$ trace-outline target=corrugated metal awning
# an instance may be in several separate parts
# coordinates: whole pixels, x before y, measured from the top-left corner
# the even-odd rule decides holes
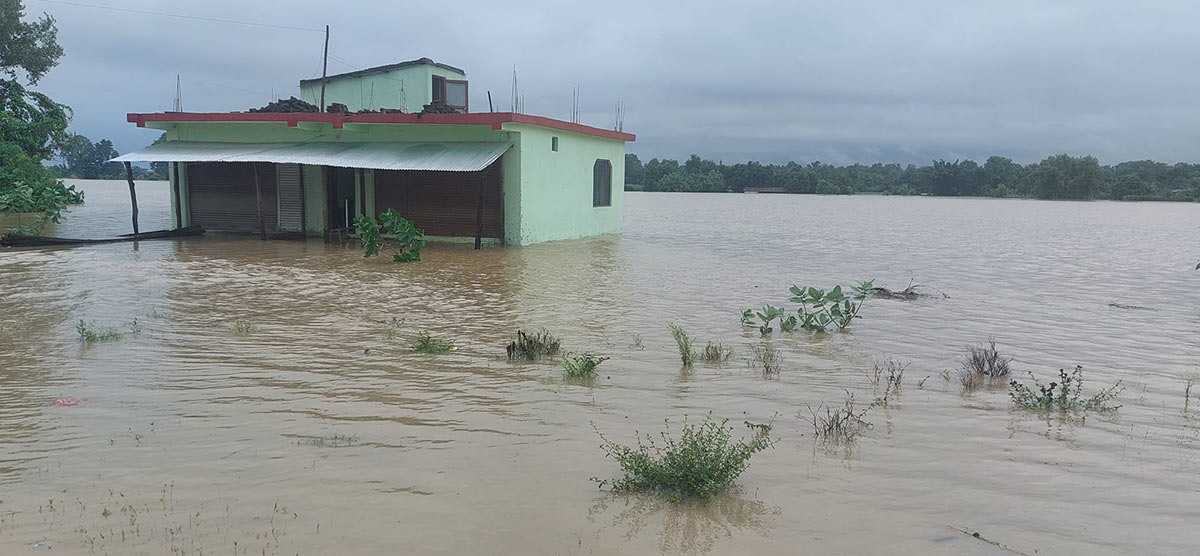
[[[287,163],[390,170],[478,171],[484,169],[497,159],[510,147],[510,143],[470,142],[428,143],[354,143],[332,142],[282,143],[243,143],[169,141],[148,146],[144,149],[111,159],[118,162],[248,162]]]

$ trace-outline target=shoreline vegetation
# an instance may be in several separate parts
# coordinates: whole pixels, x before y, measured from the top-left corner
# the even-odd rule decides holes
[[[1175,201],[1191,202],[1200,201],[1200,164],[1179,163],[1172,165],[1149,160],[1123,162],[1115,165],[1103,165],[1093,156],[1054,155],[1035,163],[1021,165],[1003,156],[991,156],[982,164],[969,160],[936,160],[924,166],[880,163],[839,166],[818,162],[803,165],[795,162],[779,165],[753,161],[728,165],[692,155],[683,163],[670,159],[653,159],[644,163],[634,153],[627,153],[625,161],[625,190],[656,192],[752,192],[837,195],[864,194],[1050,199],[1065,200]]]

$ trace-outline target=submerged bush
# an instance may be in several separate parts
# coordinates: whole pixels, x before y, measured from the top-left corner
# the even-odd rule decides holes
[[[382,248],[386,247],[393,252],[393,262],[420,261],[420,252],[425,244],[424,232],[402,216],[393,208],[379,214],[378,222],[374,217],[362,214],[355,217],[354,224],[361,241],[364,257],[377,256]]]
[[[821,441],[832,444],[850,444],[872,427],[871,423],[865,420],[866,414],[878,404],[873,403],[861,409],[856,405],[853,394],[847,391],[847,396],[842,405],[838,407],[826,406],[823,402],[816,408],[810,408],[810,416],[806,419],[813,425],[816,438]]]
[[[1008,377],[1010,373],[1011,357],[1004,357],[999,354],[994,339],[989,339],[988,344],[968,345],[959,370],[959,378],[965,390],[973,390],[981,387],[990,382]]]
[[[85,343],[90,343],[116,341],[122,338],[123,334],[115,328],[98,326],[94,321],[85,321],[81,319],[76,324],[76,329],[80,340]],[[131,329],[134,333],[141,331],[135,319],[132,324]]]
[[[609,358],[585,352],[577,355],[568,353],[562,363],[564,376],[571,378],[586,377],[595,376],[598,365]]]
[[[674,502],[691,497],[710,499],[732,483],[748,466],[752,455],[773,445],[769,435],[770,425],[755,426],[753,436],[749,441],[733,440],[728,420],[716,421],[709,414],[701,424],[690,424],[685,417],[678,440],[672,436],[668,419],[667,430],[659,434],[661,444],[651,436],[639,437],[636,446],[625,446],[611,441],[598,432],[602,440],[601,449],[620,464],[623,474],[621,478],[601,480],[593,478],[600,486],[618,492],[652,491]]]
[[[409,345],[414,351],[426,353],[438,353],[450,351],[455,349],[454,343],[449,340],[445,340],[432,337],[428,331],[419,331],[415,340]]]
[[[763,340],[761,345],[752,345],[750,349],[753,355],[752,365],[756,365],[761,367],[764,377],[769,377],[777,375],[780,371],[783,357],[768,340]]]
[[[1029,375],[1033,383],[1033,388],[1029,387],[1014,380],[1010,381],[1010,396],[1016,408],[1047,413],[1056,412],[1065,416],[1072,413],[1093,411],[1110,413],[1118,410],[1122,406],[1110,404],[1123,390],[1120,386],[1120,381],[1088,398],[1082,398],[1082,379],[1083,367],[1077,365],[1073,372],[1069,373],[1063,369],[1059,369],[1059,382],[1051,382],[1047,385],[1042,384],[1030,371]]]
[[[682,364],[686,367],[691,367],[694,363],[696,358],[696,354],[693,347],[693,340],[680,325],[672,323],[668,326],[677,346]]]
[[[720,342],[709,341],[700,354],[700,359],[709,363],[721,364],[727,361],[732,357],[733,353],[732,349],[726,347]]]
[[[878,392],[879,388],[883,386],[883,397],[878,399],[885,402],[891,395],[899,393],[904,375],[911,363],[903,363],[895,359],[886,359],[875,363],[872,369],[867,376],[873,388]],[[919,384],[923,385],[923,379]]]
[[[768,304],[760,311],[746,309],[741,312],[741,320],[744,326],[756,326],[763,336],[772,334],[776,320],[781,332],[791,332],[798,328],[822,332],[832,326],[843,331],[858,317],[863,303],[876,292],[872,281],[864,281],[853,286],[848,296],[839,284],[828,291],[814,287],[793,285],[789,290],[791,294],[789,300],[800,305],[794,315],[788,315],[785,309]]]
[[[560,349],[560,340],[552,335],[545,328],[532,335],[527,334],[520,330],[517,331],[517,338],[509,344],[506,348],[509,359],[535,360],[545,357],[556,355]]]
[[[235,335],[248,335],[257,331],[257,329],[250,321],[243,319],[236,319],[233,325],[233,330]]]

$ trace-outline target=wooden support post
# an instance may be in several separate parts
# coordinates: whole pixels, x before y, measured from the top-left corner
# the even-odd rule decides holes
[[[483,216],[485,196],[486,171],[481,171],[480,174],[478,190],[478,199],[476,219],[476,232],[475,236],[474,249],[479,250],[482,244],[483,220]]]
[[[322,166],[322,181],[321,179],[323,235],[325,243],[329,243],[331,230],[330,221],[331,216],[329,208],[331,199],[329,181],[329,166]]]
[[[184,227],[184,224],[182,220],[180,176],[179,166],[182,162],[172,162],[174,179],[173,186],[174,195],[175,199],[174,210],[176,218],[176,228],[180,229]]]
[[[257,204],[257,212],[260,235],[260,238],[264,241],[268,239],[265,224],[263,213],[263,203],[261,185],[257,169],[257,163],[252,163]]]
[[[132,218],[133,232],[136,236],[139,232],[138,219],[138,208],[134,181],[130,162],[126,161],[124,163],[131,200],[132,210]]]

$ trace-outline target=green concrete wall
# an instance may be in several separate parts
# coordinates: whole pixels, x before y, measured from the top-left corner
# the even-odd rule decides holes
[[[344,104],[352,111],[385,108],[400,108],[409,113],[417,113],[432,101],[432,76],[437,75],[453,80],[466,80],[465,75],[432,65],[418,65],[363,76],[337,77],[327,80],[325,95],[326,105],[336,102]],[[300,98],[315,105],[319,104],[321,86],[319,82],[301,84],[300,89]],[[401,103],[400,89],[403,83],[405,103]]]
[[[218,122],[170,123],[148,122],[146,126],[165,130],[168,140],[227,142],[454,142],[466,141],[510,142],[514,145],[502,157],[503,180],[504,242],[510,246],[620,232],[624,199],[624,141],[507,122],[500,131],[486,126],[412,124],[345,124],[344,129],[335,130],[328,124],[302,124],[291,129],[281,122]],[[325,201],[321,191],[322,175],[320,166],[305,166],[303,170],[306,199],[306,231],[309,236],[321,236],[325,226],[322,207]],[[612,204],[608,207],[592,207],[593,166],[597,159],[608,159],[612,167]],[[365,172],[367,192],[366,210],[374,213],[374,171]],[[559,137],[559,151],[551,150],[552,137]],[[184,171],[182,181],[186,204],[186,175]]]
[[[515,181],[521,184],[517,199],[505,199],[506,228],[512,226],[513,216],[517,216],[515,229],[506,229],[506,240],[510,243],[522,245],[541,242],[620,232],[623,214],[625,141],[549,129],[526,124],[504,124],[503,130],[518,132],[520,168]],[[593,168],[597,159],[607,159],[612,165],[612,180],[611,207],[593,207]],[[559,151],[552,151],[552,137],[559,137]],[[510,177],[506,171],[506,189]]]
[[[302,170],[305,192],[305,232],[308,237],[322,237],[325,228],[324,215],[324,209],[325,199],[322,187],[323,171],[322,166],[303,165]]]

